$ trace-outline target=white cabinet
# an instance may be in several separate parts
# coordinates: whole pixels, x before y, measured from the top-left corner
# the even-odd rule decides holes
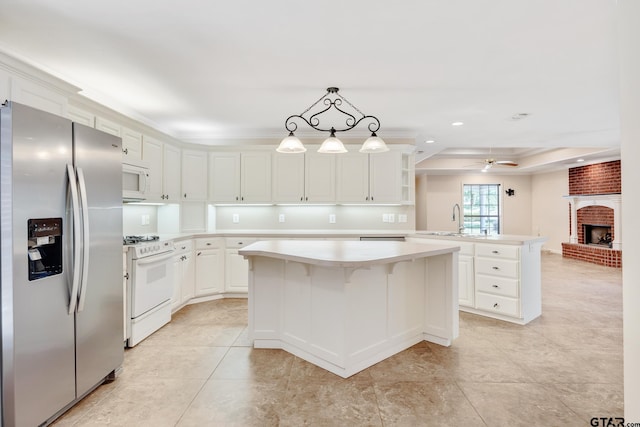
[[[172,308],[172,312],[174,312],[185,304],[195,296],[195,265],[193,257],[192,242],[189,241],[176,242],[176,252],[173,259],[174,266],[174,290],[171,301]]]
[[[182,150],[182,199],[193,201],[205,201],[207,197],[207,154],[205,151],[193,150]]]
[[[229,293],[248,293],[248,262],[243,256],[238,254],[238,250],[247,245],[256,241],[256,239],[226,238],[225,263],[225,291]]]
[[[402,193],[401,198],[403,204],[411,205],[415,204],[415,155],[410,153],[402,153],[401,183],[401,189]]]
[[[370,154],[364,154],[356,151],[337,156],[337,202],[342,203],[402,203],[402,152],[398,151]]]
[[[305,189],[304,202],[313,203],[322,203],[335,202],[336,198],[336,154],[326,154],[314,152],[305,152]]]
[[[209,200],[218,203],[271,203],[271,152],[250,152],[244,153],[230,152],[215,152],[209,154]]]
[[[273,162],[273,203],[332,203],[336,201],[336,156],[332,154],[325,154],[309,151],[303,154],[275,154]]]
[[[59,92],[49,89],[30,80],[24,79],[14,74],[10,79],[10,96],[1,99],[0,102],[4,102],[5,99],[10,99],[18,103],[22,104],[63,117],[67,117],[68,97]]]
[[[121,127],[121,132],[123,152],[123,161],[125,162],[128,160],[142,160],[142,133],[129,129],[125,127]]]
[[[464,307],[474,307],[475,291],[474,256],[474,244],[469,242],[465,242],[446,240],[434,239],[414,238],[412,237],[405,240],[426,244],[441,245],[450,245],[460,246],[458,261],[458,296],[459,306]]]
[[[147,199],[149,201],[157,201],[172,202],[176,203],[180,201],[181,179],[181,156],[180,149],[171,145],[151,137],[144,134],[142,148],[142,160],[149,164],[149,193]]]
[[[476,308],[493,314],[521,318],[520,279],[520,247],[489,244],[476,244]]]
[[[164,194],[165,196],[164,200],[170,202],[176,203],[180,200],[181,180],[181,156],[180,149],[169,144],[165,143],[163,147],[163,168],[162,173]]]
[[[115,136],[120,137],[122,136],[121,130],[121,126],[117,123],[99,116],[95,120],[95,128],[106,133],[108,133]]]
[[[219,294],[225,291],[225,251],[223,238],[201,238],[196,240],[195,259],[195,296],[198,297]]]
[[[95,116],[94,114],[77,107],[69,105],[67,111],[67,117],[74,122],[82,124],[89,127],[95,127]]]
[[[299,203],[304,201],[305,193],[305,157],[304,153],[290,154],[275,153],[273,156],[272,181],[272,189],[273,201],[276,203]]]

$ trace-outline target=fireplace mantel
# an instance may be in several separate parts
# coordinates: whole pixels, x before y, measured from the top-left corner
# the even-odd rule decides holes
[[[571,206],[571,228],[570,243],[578,243],[577,220],[577,211],[583,207],[592,206],[604,206],[613,209],[614,213],[614,228],[615,232],[614,239],[612,243],[612,249],[622,250],[622,235],[621,220],[620,216],[622,199],[621,194],[617,194],[589,195],[573,195],[563,196],[564,199],[568,200]]]

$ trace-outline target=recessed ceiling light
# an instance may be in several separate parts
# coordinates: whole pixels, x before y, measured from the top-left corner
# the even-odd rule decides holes
[[[575,161],[577,162],[584,162],[585,160],[586,159],[580,158]]]
[[[512,121],[513,120],[521,120],[526,118],[531,114],[527,113],[518,113],[511,116]]]
[[[450,124],[453,126],[460,126],[464,124],[463,122],[457,121]]]
[[[425,143],[430,144],[436,143],[435,142],[435,140],[426,140]]]

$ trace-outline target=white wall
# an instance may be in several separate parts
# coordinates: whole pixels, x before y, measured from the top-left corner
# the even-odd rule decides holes
[[[568,195],[568,170],[562,170],[548,173],[533,175],[531,181],[531,196],[532,214],[531,234],[549,238],[542,247],[556,253],[562,253],[561,243],[569,241],[570,234],[569,225],[569,203],[561,197]]]
[[[156,206],[139,205],[131,204],[123,204],[123,235],[141,235],[157,233],[157,210]],[[142,220],[144,216],[148,216],[149,220],[149,225],[142,225]]]
[[[637,187],[640,180],[640,169],[636,164],[640,156],[640,122],[638,118],[640,110],[640,4],[637,0],[618,0],[618,16],[620,25],[619,42],[621,88],[620,92],[621,122],[622,192],[622,227],[624,231],[624,245],[622,253],[623,273],[624,371],[624,414],[626,423],[640,423],[640,358],[640,311],[638,307],[640,300],[640,246],[629,242],[640,242],[640,229],[637,225],[637,214],[640,210],[640,199]]]
[[[462,184],[501,184],[502,196],[502,215],[501,234],[508,234],[528,235],[532,234],[531,223],[531,177],[527,175],[492,175],[488,173],[479,175],[429,175],[426,180],[426,191],[425,195],[426,203],[426,230],[457,231],[457,222],[452,221],[452,213],[454,204],[462,204]],[[507,196],[504,192],[507,188],[515,189],[515,195],[511,197]]]

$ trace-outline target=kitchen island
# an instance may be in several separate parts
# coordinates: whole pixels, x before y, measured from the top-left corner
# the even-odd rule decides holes
[[[423,340],[447,346],[458,336],[458,247],[445,242],[436,245],[393,241],[274,240],[257,242],[237,251],[249,260],[249,337],[255,348],[275,348],[282,349],[344,378],[348,377]]]

